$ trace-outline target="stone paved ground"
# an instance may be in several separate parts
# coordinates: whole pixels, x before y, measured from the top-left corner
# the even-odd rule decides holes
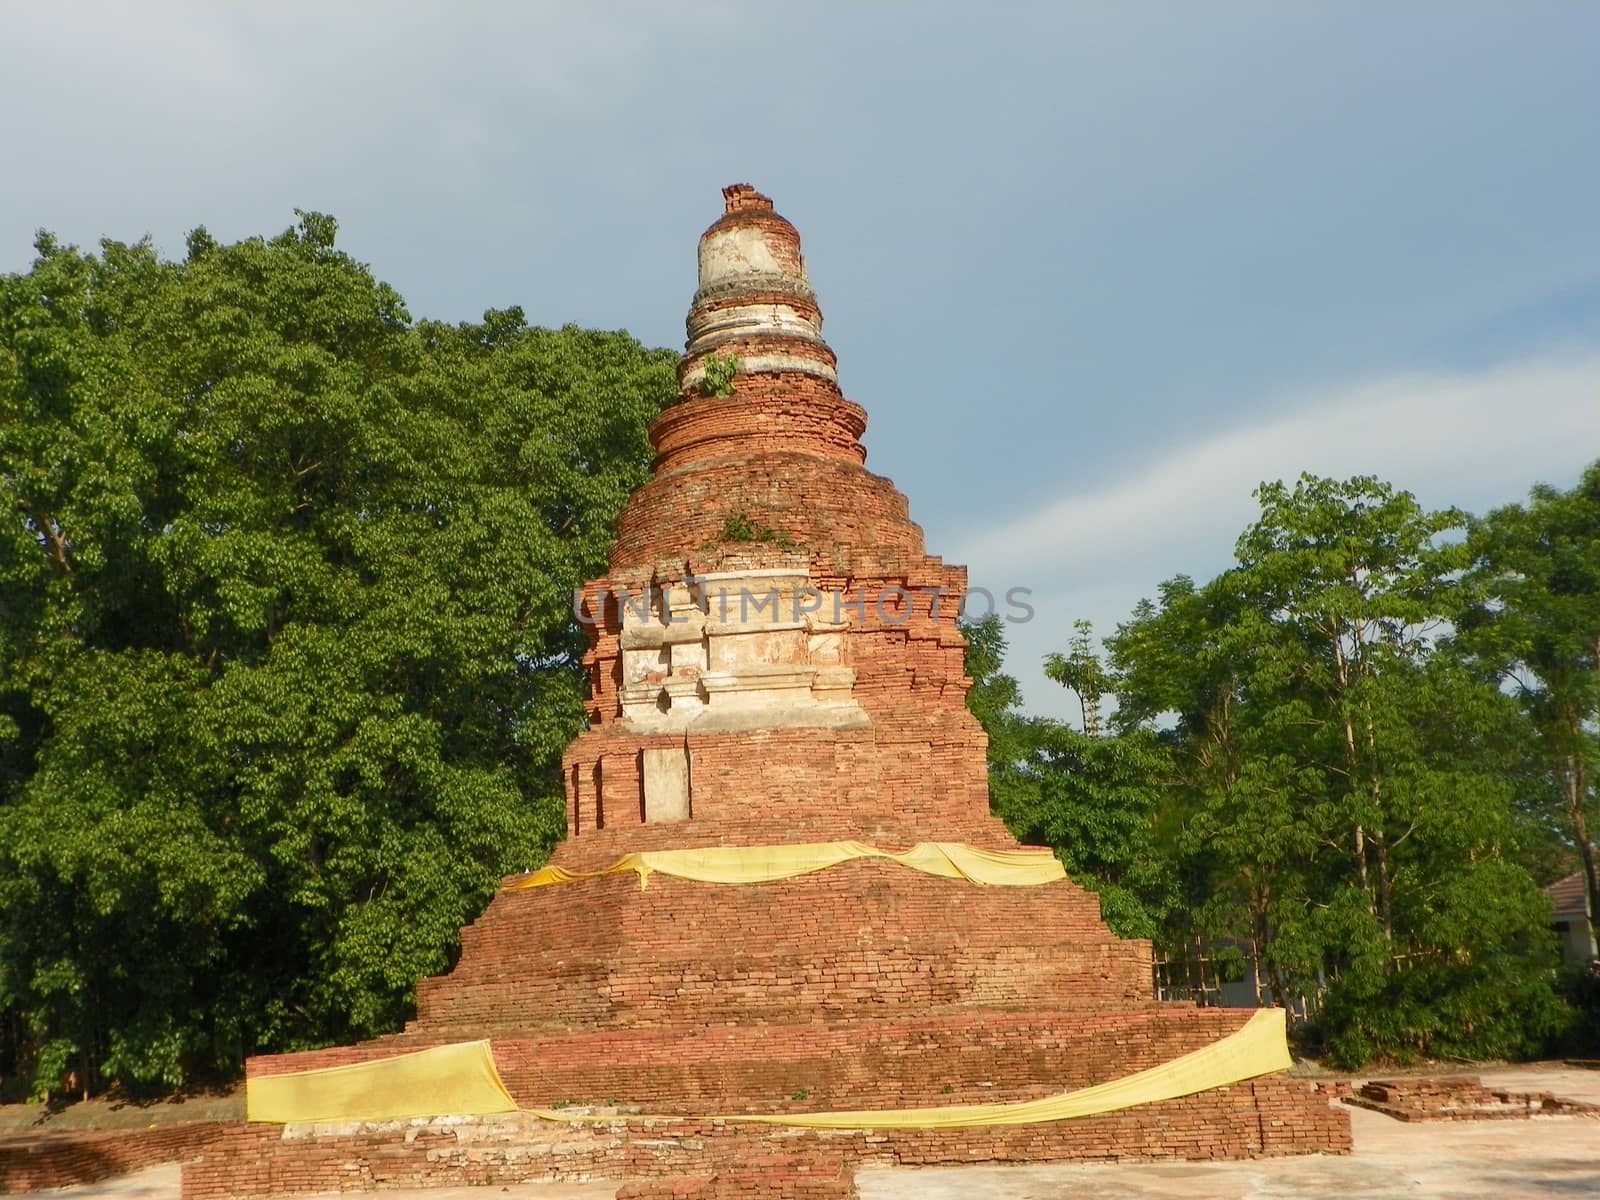
[[[1570,1200],[1600,1196],[1600,1121],[1564,1117],[1525,1122],[1406,1124],[1373,1112],[1352,1110],[1356,1152],[1348,1158],[1318,1156],[1239,1163],[934,1168],[915,1171],[864,1169],[857,1174],[861,1200],[1196,1200],[1329,1200],[1389,1200],[1401,1196],[1434,1200]]]
[[[104,1198],[119,1200],[177,1200],[180,1194],[179,1179],[180,1168],[176,1165],[163,1165],[145,1169],[128,1175],[90,1185],[23,1193],[27,1196],[48,1197],[52,1200],[86,1200]]]
[[[1015,1166],[902,1169],[864,1168],[857,1174],[862,1200],[1298,1200],[1388,1200],[1400,1196],[1433,1200],[1574,1200],[1600,1196],[1600,1120],[1566,1117],[1513,1121],[1405,1124],[1371,1111],[1351,1109],[1356,1152],[1348,1157],[1311,1157],[1238,1163]],[[614,1183],[578,1185],[537,1185],[381,1193],[388,1200],[612,1200]],[[1554,1093],[1600,1104],[1600,1072],[1540,1066],[1479,1071],[1485,1085]],[[178,1200],[178,1168],[156,1167],[105,1184],[34,1194],[60,1200]]]
[[[1383,1200],[1411,1196],[1433,1200],[1573,1200],[1600,1196],[1600,1120],[1564,1116],[1518,1121],[1404,1123],[1371,1111],[1350,1108],[1356,1152],[1347,1157],[1324,1156],[1210,1164],[1122,1164],[1103,1166],[1070,1165],[860,1170],[857,1177],[862,1200],[1229,1200]],[[1477,1071],[1486,1086],[1548,1092],[1600,1104],[1600,1071],[1538,1066]]]

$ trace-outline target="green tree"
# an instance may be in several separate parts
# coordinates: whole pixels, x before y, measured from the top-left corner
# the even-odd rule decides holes
[[[994,614],[963,626],[968,640],[967,673],[974,681],[967,703],[989,735],[991,809],[1021,841],[1053,847],[1072,879],[1099,895],[1104,919],[1122,936],[1151,937],[1172,894],[1165,858],[1155,850],[1155,822],[1165,768],[1165,757],[1156,737],[1140,729],[1115,737],[1099,737],[1055,721],[1022,715],[1020,690],[1014,678],[1001,672],[1005,646],[1001,619]],[[1081,687],[1103,674],[1087,625],[1080,622],[1071,654]]]
[[[1314,858],[1318,842],[1298,811],[1309,779],[1283,750],[1276,735],[1297,713],[1252,702],[1252,675],[1270,628],[1237,588],[1237,577],[1229,572],[1201,588],[1182,575],[1160,585],[1158,604],[1144,601],[1108,641],[1117,689],[1116,725],[1123,730],[1156,729],[1169,752],[1168,788],[1161,807],[1163,849],[1171,858],[1178,891],[1160,939],[1173,951],[1200,935],[1220,951],[1241,945],[1256,995],[1285,1006],[1307,978],[1316,979],[1318,953],[1295,953],[1306,941],[1308,865]]]
[[[1473,525],[1469,541],[1474,565],[1468,582],[1476,601],[1461,618],[1461,643],[1500,678],[1510,683],[1534,730],[1543,777],[1533,794],[1555,802],[1540,805],[1546,826],[1555,828],[1576,858],[1585,880],[1592,955],[1595,918],[1600,912],[1600,879],[1593,842],[1597,818],[1595,777],[1600,757],[1600,532],[1600,464],[1590,465],[1576,486],[1566,492],[1543,484],[1533,488],[1527,505],[1504,506]]]
[[[81,253],[42,234],[32,271],[0,278],[0,746],[0,1064],[49,1090],[69,1068],[85,1090],[107,1080],[174,1085],[196,1074],[236,1071],[243,1054],[377,1034],[402,1021],[416,977],[448,968],[458,934],[506,872],[537,864],[562,828],[558,752],[582,724],[582,684],[570,589],[600,569],[616,512],[649,463],[645,422],[673,394],[672,357],[617,334],[529,328],[516,308],[458,326],[412,321],[399,295],[335,247],[333,218],[305,212],[294,230],[225,246],[196,230],[183,262],[164,261],[147,242]]]
[[[1027,794],[1031,786],[1024,770],[1034,751],[1038,721],[1022,712],[1022,694],[1017,680],[1003,670],[1006,645],[1001,617],[992,613],[978,620],[961,622],[965,638],[964,669],[971,682],[966,704],[987,735],[987,760],[990,782],[991,806],[998,813],[1013,802],[1013,793]]]
[[[1066,653],[1052,653],[1046,656],[1044,670],[1047,677],[1071,690],[1078,699],[1083,732],[1090,737],[1098,737],[1102,732],[1101,702],[1111,689],[1111,682],[1098,652],[1094,649],[1092,623],[1079,619],[1073,623],[1074,633]]]
[[[1374,1055],[1402,1057],[1422,1051],[1499,1054],[1528,1051],[1561,1016],[1545,975],[1548,907],[1514,857],[1513,778],[1521,727],[1511,700],[1439,647],[1460,607],[1459,577],[1467,549],[1448,536],[1464,523],[1460,513],[1426,513],[1410,495],[1370,478],[1336,481],[1304,476],[1295,485],[1263,484],[1261,517],[1238,539],[1237,566],[1201,588],[1180,577],[1163,586],[1159,605],[1145,605],[1108,641],[1119,692],[1118,723],[1162,727],[1173,749],[1182,832],[1173,841],[1197,931],[1242,942],[1279,1003],[1294,993],[1324,996],[1322,1026],[1335,1056],[1352,1065]]]

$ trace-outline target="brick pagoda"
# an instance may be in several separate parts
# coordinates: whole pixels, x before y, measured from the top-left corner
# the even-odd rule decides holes
[[[708,1195],[759,1194],[848,1195],[850,1163],[1246,1156],[1348,1149],[1348,1116],[1282,1074],[1093,1117],[1038,1125],[864,1134],[707,1124],[705,1114],[914,1107],[1040,1098],[1152,1068],[1240,1029],[1250,1012],[1154,1001],[1149,942],[1116,938],[1101,921],[1097,898],[1068,880],[1036,887],[989,887],[920,873],[881,859],[861,859],[781,882],[733,885],[624,873],[501,893],[463,936],[456,969],[418,984],[416,1018],[402,1034],[353,1047],[252,1060],[252,1076],[346,1063],[449,1042],[489,1038],[501,1078],[521,1106],[615,1105],[612,1124],[568,1127],[522,1115],[423,1131],[361,1126],[292,1139],[278,1126],[250,1126],[186,1174],[186,1196],[580,1175],[701,1179]],[[928,555],[902,493],[864,468],[865,410],[842,395],[794,227],[748,184],[725,188],[726,212],[702,235],[678,400],[651,424],[655,470],[622,511],[606,577],[584,588],[590,724],[565,753],[568,835],[551,862],[572,872],[599,870],[629,851],[852,840],[894,850],[933,840],[1015,851],[1017,843],[989,812],[983,732],[968,711],[957,609],[966,571]],[[632,1117],[632,1113],[682,1114],[681,1123]]]

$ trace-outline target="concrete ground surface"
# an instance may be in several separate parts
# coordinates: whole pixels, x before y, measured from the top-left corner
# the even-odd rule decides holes
[[[1600,1118],[1554,1117],[1519,1120],[1405,1123],[1371,1111],[1350,1108],[1355,1154],[1212,1163],[1063,1164],[910,1168],[861,1167],[856,1176],[862,1200],[1296,1200],[1389,1200],[1394,1197],[1425,1197],[1429,1200],[1573,1200],[1600,1196]],[[1565,1098],[1600,1103],[1600,1071],[1540,1065],[1461,1071],[1478,1075],[1487,1086],[1554,1093]],[[534,1184],[377,1193],[388,1200],[612,1200],[615,1182],[580,1184]],[[94,1185],[32,1194],[57,1200],[179,1200],[179,1168],[160,1166]]]
[[[174,1163],[147,1168],[134,1173],[87,1185],[22,1193],[26,1196],[48,1197],[52,1200],[97,1200],[102,1197],[120,1200],[177,1200],[180,1194],[180,1167]]]

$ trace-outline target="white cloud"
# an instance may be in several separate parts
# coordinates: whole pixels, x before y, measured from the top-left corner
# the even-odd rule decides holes
[[[973,581],[1000,591],[1017,584],[1035,588],[1036,621],[1010,627],[1010,669],[1022,681],[1031,706],[1044,712],[1065,712],[1064,696],[1037,669],[1041,656],[1064,645],[1072,619],[1089,618],[1106,633],[1162,580],[1180,572],[1206,578],[1229,565],[1234,541],[1258,511],[1250,493],[1262,480],[1291,479],[1304,472],[1337,478],[1370,473],[1413,492],[1429,507],[1456,505],[1475,511],[1522,498],[1535,481],[1569,484],[1586,464],[1600,457],[1600,352],[1589,352],[1512,361],[1473,373],[1403,374],[1369,380],[1291,401],[1280,419],[1225,431],[1162,457],[1103,489],[1069,493],[1036,512],[966,534],[946,559],[968,563]]]

